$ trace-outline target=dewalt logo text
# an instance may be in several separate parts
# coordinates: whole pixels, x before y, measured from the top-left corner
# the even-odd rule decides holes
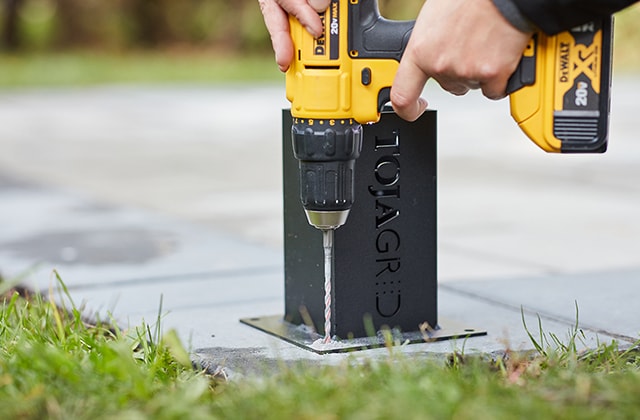
[[[560,76],[559,81],[562,83],[568,83],[570,80],[570,61],[571,45],[565,42],[561,42],[560,45],[559,74]]]

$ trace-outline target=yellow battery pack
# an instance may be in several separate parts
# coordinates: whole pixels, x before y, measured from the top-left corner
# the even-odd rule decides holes
[[[528,137],[544,151],[560,153],[604,153],[607,147],[610,98],[612,42],[612,17],[600,22],[591,22],[550,37],[540,32],[535,34],[524,53],[518,68],[510,80],[507,91],[510,95],[511,115]]]

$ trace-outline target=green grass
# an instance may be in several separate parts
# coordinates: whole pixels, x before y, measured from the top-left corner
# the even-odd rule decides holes
[[[63,86],[82,86],[109,83],[223,83],[245,81],[262,82],[274,82],[284,80],[271,55],[258,55],[242,56],[203,51],[199,52],[145,52],[114,54],[83,52],[76,52],[16,55],[0,55],[0,87]]]
[[[577,327],[568,332],[565,345],[555,336],[531,336],[540,351],[532,356],[505,351],[503,356],[492,358],[457,354],[448,358],[448,363],[422,357],[403,356],[400,350],[390,348],[387,356],[375,361],[363,362],[351,357],[337,366],[281,366],[279,371],[226,383],[223,377],[213,377],[193,369],[186,351],[172,332],[161,338],[159,326],[142,325],[124,332],[108,324],[88,323],[79,309],[69,302],[61,308],[49,298],[37,295],[26,298],[5,286],[0,299],[0,418],[142,419],[146,418],[315,419],[353,418],[357,419],[428,418],[492,419],[531,418],[549,419],[636,418],[640,408],[640,357],[635,349],[620,351],[615,343],[584,353],[577,352],[575,345],[581,336]]]
[[[164,341],[160,339],[158,331],[145,324],[128,332],[121,331],[106,324],[91,325],[86,322],[79,309],[72,305],[62,309],[52,301],[37,295],[26,298],[11,290],[5,293],[0,312],[0,418],[106,418],[112,416],[135,418],[139,417],[189,418],[203,410],[194,404],[205,400],[212,388],[209,379],[192,371],[188,356],[171,333]]]
[[[401,357],[391,357],[387,360],[365,364],[346,364],[338,368],[333,367],[286,371],[261,383],[243,382],[227,387],[215,407],[227,418],[343,418],[376,419],[402,418],[417,419],[511,419],[515,418],[540,419],[635,418],[640,407],[637,397],[640,385],[636,362],[632,362],[633,366],[621,367],[617,361],[615,370],[602,369],[581,363],[553,364],[540,359],[492,363],[478,358],[467,360],[464,364],[453,367],[444,367],[433,362],[417,362]]]

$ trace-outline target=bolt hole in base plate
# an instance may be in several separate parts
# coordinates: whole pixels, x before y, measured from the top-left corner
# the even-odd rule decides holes
[[[252,327],[309,351],[319,354],[340,353],[384,347],[390,336],[393,342],[414,344],[472,337],[487,335],[486,330],[472,328],[450,320],[441,320],[441,326],[436,329],[424,333],[420,331],[402,333],[394,330],[389,331],[391,335],[379,332],[377,336],[351,339],[334,339],[330,344],[322,344],[320,341],[323,337],[305,325],[295,325],[285,321],[282,315],[267,316],[240,319],[241,323]]]

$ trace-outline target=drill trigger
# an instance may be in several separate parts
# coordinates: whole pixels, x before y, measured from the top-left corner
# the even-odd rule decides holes
[[[390,101],[390,97],[391,89],[390,87],[384,87],[386,88],[382,88],[378,94],[378,111],[381,112],[384,110],[386,103],[387,105]]]

